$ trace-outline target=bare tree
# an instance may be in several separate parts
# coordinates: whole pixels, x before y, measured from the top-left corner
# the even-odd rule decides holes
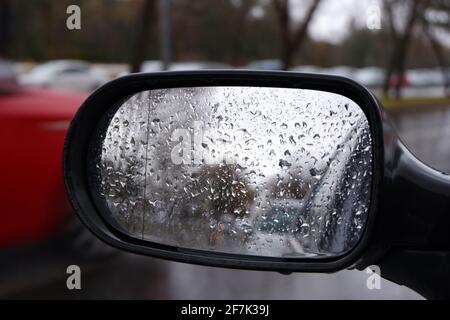
[[[441,44],[433,32],[435,28],[445,29],[450,32],[450,24],[445,24],[440,21],[430,21],[426,16],[424,12],[421,17],[422,27],[424,33],[429,42],[432,49],[435,55],[440,68],[442,72],[443,79],[443,83],[445,90],[446,95],[450,97],[450,76],[447,71],[449,65],[446,57],[445,52]],[[447,12],[448,16],[450,16],[450,5],[447,1],[441,0],[432,0],[429,7],[430,9]]]
[[[150,39],[149,38],[151,32],[152,26],[154,26],[156,18],[156,0],[144,0],[140,9],[139,7],[138,18],[137,34],[133,50],[131,60],[131,72],[139,72],[141,67],[142,62],[144,61]]]
[[[236,65],[240,64],[241,57],[243,44],[245,40],[246,27],[250,11],[255,4],[255,0],[246,0],[242,1],[236,9],[235,24],[234,29],[235,27],[235,34],[239,36],[233,37],[233,42],[231,48],[231,56],[230,61],[232,65]]]
[[[277,14],[281,34],[282,48],[282,55],[283,69],[288,70],[292,65],[294,54],[300,47],[305,38],[306,38],[309,25],[318,7],[321,0],[313,0],[313,2],[309,8],[302,22],[294,29],[292,25],[292,19],[289,8],[289,0],[272,0]]]
[[[385,79],[383,87],[383,92],[388,97],[391,84],[391,78],[395,73],[396,79],[394,84],[395,94],[398,99],[401,95],[402,78],[404,78],[407,56],[414,28],[421,12],[425,9],[429,0],[409,0],[405,1],[399,0],[384,0],[384,7],[387,14],[393,47],[389,63],[386,70]],[[406,4],[408,9],[406,23],[403,30],[398,30],[395,24],[394,10],[394,6],[400,3]]]

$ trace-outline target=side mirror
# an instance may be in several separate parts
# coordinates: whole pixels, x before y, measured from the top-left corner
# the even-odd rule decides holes
[[[394,204],[399,198],[391,191],[403,183],[403,192],[411,191],[420,199],[414,176],[433,182],[435,189],[448,194],[449,179],[417,162],[394,136],[377,101],[371,93],[353,81],[340,77],[279,72],[221,71],[201,71],[197,72],[174,72],[130,75],[110,82],[93,93],[77,112],[67,135],[64,156],[64,172],[66,188],[75,211],[88,228],[101,239],[114,246],[129,251],[178,261],[224,267],[280,271],[313,271],[330,272],[353,266],[363,267],[383,256],[394,243],[408,240],[410,245],[423,236],[424,229],[413,235],[403,230],[400,236],[393,229],[406,222],[405,208]],[[409,170],[415,174],[404,175]]]

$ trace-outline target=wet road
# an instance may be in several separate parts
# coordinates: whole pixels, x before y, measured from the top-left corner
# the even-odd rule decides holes
[[[390,113],[399,136],[406,145],[417,157],[430,166],[436,169],[450,174],[450,107],[443,106],[441,107],[423,107],[415,109],[405,110]]]
[[[387,281],[382,280],[380,289],[369,290],[366,284],[368,276],[365,272],[347,270],[332,274],[309,274],[301,273],[286,275],[270,272],[263,272],[231,270],[185,265],[174,263],[168,263],[170,277],[169,278],[170,290],[173,298],[180,299],[420,299],[421,297],[407,288],[399,286]]]
[[[419,295],[407,288],[382,280],[380,289],[369,290],[366,285],[368,274],[362,271],[345,270],[334,274],[309,274],[301,273],[284,275],[273,272],[262,272],[235,270],[198,266],[165,261],[128,254],[120,254],[119,257],[94,263],[71,259],[59,261],[50,265],[46,262],[40,261],[26,267],[21,267],[21,274],[12,279],[9,286],[3,286],[0,292],[0,298],[38,299],[255,299],[259,300],[270,299],[422,299]],[[68,290],[66,286],[66,267],[75,263],[81,267],[81,290]]]
[[[15,289],[11,292],[0,292],[0,297],[35,298],[139,298],[150,299],[154,298],[197,299],[421,299],[420,295],[405,287],[399,286],[386,280],[382,280],[381,289],[368,290],[366,283],[369,275],[363,271],[346,270],[333,274],[300,274],[282,275],[277,273],[233,270],[190,265],[153,259],[122,253],[118,258],[97,263],[93,266],[80,263],[83,273],[82,283],[83,291],[69,291],[66,287],[65,265],[70,263],[75,264],[79,263],[76,259],[69,259],[52,268],[53,278],[29,284],[20,290]],[[396,112],[391,114],[401,138],[413,152],[426,163],[440,170],[450,172],[450,108],[441,107]],[[29,276],[35,280],[41,279],[43,275]]]

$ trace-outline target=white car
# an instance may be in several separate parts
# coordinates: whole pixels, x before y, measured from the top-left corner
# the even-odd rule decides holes
[[[341,77],[353,78],[354,72],[355,72],[355,68],[348,66],[337,66],[333,67],[325,69],[325,73],[330,75],[343,76]]]
[[[321,67],[312,65],[303,65],[299,66],[295,66],[288,70],[291,71],[296,72],[307,73],[321,74],[325,73]]]
[[[247,65],[246,65],[244,69],[255,70],[281,70],[282,68],[282,63],[280,60],[274,59],[267,59],[263,60],[256,60],[251,62]]]
[[[385,72],[382,68],[374,67],[367,67],[365,68],[359,69],[355,71],[352,78],[356,81],[371,89],[377,88],[381,88],[383,85],[385,78]]]
[[[406,74],[409,84],[414,87],[423,87],[442,86],[444,82],[444,76],[441,69],[414,69],[406,71]]]
[[[44,88],[54,88],[73,91],[84,92],[89,92],[94,90],[109,80],[108,78],[97,70],[93,69],[90,63],[77,60],[54,60],[38,65],[29,72],[20,76],[19,79],[20,83],[27,86],[32,86]]]
[[[163,70],[163,63],[159,60],[146,60],[148,61],[144,61],[141,66],[141,72],[158,72]]]

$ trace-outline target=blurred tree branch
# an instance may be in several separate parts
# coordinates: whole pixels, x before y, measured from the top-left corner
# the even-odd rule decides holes
[[[230,63],[233,65],[237,65],[241,62],[241,58],[243,43],[245,41],[246,23],[247,23],[250,11],[255,4],[255,0],[245,0],[240,3],[239,8],[236,8],[236,13],[235,34],[239,36],[233,37],[233,42],[231,50],[231,54]]]
[[[292,30],[292,19],[289,12],[289,0],[273,0],[273,4],[277,15],[281,34],[282,46],[282,57],[283,69],[286,70],[292,66],[293,58],[294,54],[299,48],[306,37],[309,25],[316,11],[321,0],[313,0],[312,4],[309,8],[303,20],[295,30]]]
[[[406,66],[410,44],[413,38],[414,28],[420,23],[421,28],[432,49],[443,74],[443,82],[447,95],[450,85],[450,81],[446,70],[448,65],[445,57],[446,52],[439,41],[435,36],[433,29],[438,28],[450,30],[450,24],[446,21],[431,21],[427,16],[430,10],[446,13],[449,20],[450,18],[450,3],[445,0],[384,0],[384,6],[388,22],[391,39],[391,46],[392,50],[386,72],[383,90],[385,96],[389,96],[389,89],[393,87],[396,97],[400,98]],[[407,15],[404,28],[400,31],[395,25],[396,19],[394,15],[394,6],[402,5],[407,8]]]
[[[392,37],[396,42],[399,38],[399,36],[396,28],[394,22],[393,10],[392,6],[392,2],[386,1],[385,4],[385,9],[388,19],[389,30]]]
[[[392,40],[392,50],[390,60],[386,70],[385,81],[384,80],[383,91],[385,96],[389,96],[389,88],[393,85],[397,99],[401,96],[401,89],[403,82],[409,45],[411,40],[412,34],[420,13],[425,9],[429,0],[411,0],[407,1],[391,0],[384,0],[384,6],[388,17]],[[408,4],[408,11],[405,26],[403,32],[395,28],[394,6],[401,3]],[[392,83],[393,75],[395,75],[395,82]]]

